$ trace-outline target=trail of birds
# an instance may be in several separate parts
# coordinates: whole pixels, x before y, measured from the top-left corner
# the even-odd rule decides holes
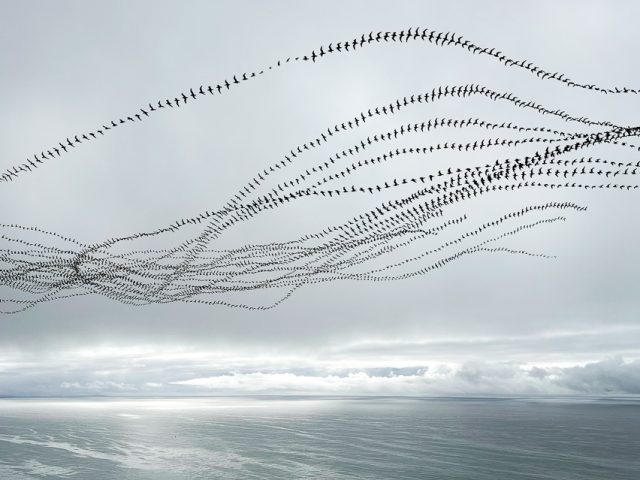
[[[551,259],[554,255],[508,246],[513,238],[566,221],[569,214],[586,211],[586,207],[570,201],[542,201],[510,208],[500,216],[484,221],[474,220],[467,209],[487,197],[528,192],[637,189],[640,160],[621,162],[593,154],[603,147],[639,152],[632,139],[640,135],[640,128],[575,115],[478,84],[444,85],[375,105],[325,129],[312,138],[293,147],[278,160],[262,169],[221,206],[149,231],[88,244],[74,238],[35,227],[12,224],[0,224],[0,293],[0,311],[17,314],[46,302],[96,294],[131,306],[178,302],[266,310],[278,306],[300,288],[322,283],[345,281],[390,282],[425,275],[473,255],[496,254]],[[427,46],[460,48],[522,70],[542,81],[555,81],[566,87],[607,95],[638,94],[638,89],[600,86],[575,81],[558,72],[551,73],[526,60],[514,60],[494,48],[481,47],[457,34],[412,28],[397,32],[371,32],[348,41],[333,43],[254,71],[236,74],[219,83],[191,88],[171,98],[160,99],[92,130],[70,136],[2,172],[0,182],[13,182],[69,152],[127,125],[142,122],[161,110],[176,110],[199,98],[219,96],[280,67],[301,62],[319,63],[327,56],[348,53],[386,43],[424,42]],[[235,248],[214,248],[222,236],[236,225],[267,215],[276,216],[294,204],[306,209],[310,202],[326,202],[326,209],[339,212],[347,199],[360,196],[370,207],[346,220],[336,214],[336,222],[284,241],[246,243]],[[378,117],[394,121],[398,113],[447,101],[469,102],[472,98],[493,102],[543,118],[561,121],[567,128],[492,121],[480,118],[427,118],[419,122],[396,122],[392,128],[372,130]],[[343,134],[359,135],[359,140],[319,160],[311,154],[336,144]],[[443,142],[440,133],[467,135],[480,131],[487,136]],[[434,167],[434,155],[455,158],[445,167]],[[412,164],[415,174],[398,176],[402,165]],[[153,248],[150,243],[162,238],[172,248]],[[486,162],[488,155],[500,157]]]

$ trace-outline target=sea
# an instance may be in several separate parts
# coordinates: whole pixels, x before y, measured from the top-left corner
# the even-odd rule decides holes
[[[640,480],[640,400],[636,398],[484,398],[296,397],[261,396],[257,397],[21,399],[0,398],[0,480],[47,479],[112,479],[116,480],[211,479],[415,479],[516,480],[520,479],[579,480]]]

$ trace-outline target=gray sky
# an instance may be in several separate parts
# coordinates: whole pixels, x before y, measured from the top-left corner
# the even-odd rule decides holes
[[[184,394],[264,392],[437,394],[444,393],[640,393],[639,309],[637,192],[536,192],[479,201],[455,211],[474,215],[474,223],[532,202],[576,201],[590,210],[569,215],[566,222],[527,233],[511,244],[558,256],[552,261],[508,256],[475,256],[425,276],[394,283],[341,282],[306,286],[278,308],[263,312],[178,304],[131,307],[96,296],[46,304],[15,316],[0,316],[0,394]],[[14,2],[0,0],[0,87],[4,93],[0,115],[0,168],[14,165],[32,153],[155,101],[328,44],[379,30],[399,30],[410,26],[456,32],[482,46],[494,46],[513,58],[525,58],[550,71],[562,71],[575,80],[606,86],[640,87],[633,48],[640,40],[634,21],[640,13],[637,2],[388,2]],[[1,222],[37,226],[88,242],[153,229],[220,206],[250,178],[300,143],[368,108],[443,85],[477,83],[577,115],[637,126],[638,96],[608,96],[573,90],[455,48],[441,48],[419,43],[368,48],[347,56],[328,57],[317,64],[295,64],[242,86],[225,96],[206,98],[107,135],[0,188]],[[319,229],[377,204],[361,198],[343,204],[320,202],[287,209],[225,234],[219,248],[294,238]],[[485,100],[419,106],[392,119],[377,119],[366,132],[384,132],[395,125],[437,117],[474,117],[571,130],[573,126]],[[361,139],[355,132],[314,153],[317,161]],[[612,149],[596,153],[615,161],[638,161],[638,151]],[[406,140],[408,144],[423,145],[451,139],[439,131],[428,138]],[[430,168],[446,168],[454,157],[441,156]],[[501,157],[496,150],[482,154],[482,163]],[[392,173],[399,176],[417,167],[413,163]]]

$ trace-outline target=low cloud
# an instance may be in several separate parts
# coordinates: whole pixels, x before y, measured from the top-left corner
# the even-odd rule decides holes
[[[196,378],[172,383],[173,385],[191,387],[196,391],[224,394],[229,393],[286,393],[309,394],[382,395],[563,395],[581,394],[594,395],[619,394],[640,394],[640,361],[626,362],[619,358],[570,367],[535,367],[506,363],[467,363],[457,367],[439,365],[435,368],[421,367],[413,372],[405,370],[398,372],[382,368],[375,371],[350,371],[346,374],[334,373],[319,375],[286,372],[274,373],[255,372],[230,374]]]
[[[382,365],[391,358],[381,357],[377,365],[363,364],[363,360],[353,356],[352,361],[288,357],[250,357],[224,358],[204,352],[169,352],[164,356],[146,350],[132,351],[124,355],[106,354],[93,357],[82,356],[55,360],[43,359],[39,361],[6,363],[0,370],[0,395],[16,396],[141,395],[218,395],[273,394],[366,395],[406,395],[419,396],[442,395],[640,395],[640,361],[615,357],[591,362],[551,365],[544,363],[513,361],[467,361],[459,363],[432,361],[419,365],[406,365],[413,357],[401,361],[396,357],[393,365]]]

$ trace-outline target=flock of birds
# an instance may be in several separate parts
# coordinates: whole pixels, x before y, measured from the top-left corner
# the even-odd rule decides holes
[[[551,258],[545,254],[507,247],[502,241],[529,230],[566,220],[565,213],[585,211],[585,207],[572,202],[544,201],[525,205],[484,222],[475,223],[458,208],[498,192],[609,189],[629,190],[638,188],[634,181],[640,170],[640,161],[614,161],[593,156],[592,150],[602,146],[640,150],[630,139],[640,136],[640,128],[575,116],[479,84],[446,85],[367,109],[318,133],[313,139],[292,148],[281,159],[261,170],[220,208],[180,220],[152,231],[111,238],[92,244],[38,228],[11,224],[1,224],[0,287],[11,296],[0,299],[0,311],[15,314],[40,304],[64,298],[96,294],[130,305],[181,302],[264,310],[275,307],[305,285],[342,280],[393,281],[423,275],[472,254],[493,253]],[[412,28],[397,32],[372,32],[345,42],[331,43],[302,56],[287,58],[259,71],[239,73],[215,85],[202,85],[149,104],[119,119],[106,122],[98,128],[69,137],[0,172],[0,183],[19,181],[21,176],[31,174],[46,163],[129,124],[141,123],[160,111],[179,108],[201,98],[226,94],[242,83],[252,81],[287,64],[322,61],[327,56],[345,54],[382,43],[424,42],[437,47],[453,47],[494,59],[506,66],[522,69],[542,80],[559,82],[568,88],[582,89],[605,95],[638,94],[640,90],[579,83],[559,73],[548,72],[528,61],[511,59],[496,49],[478,46],[456,34]],[[300,202],[316,199],[329,202],[328,208],[339,210],[335,202],[362,195],[372,207],[349,218],[286,241],[244,244],[234,248],[214,248],[217,240],[236,225]],[[474,118],[433,118],[422,122],[400,123],[384,132],[359,134],[379,117],[393,120],[398,113],[420,105],[431,105],[451,99],[466,101],[472,98],[486,99],[580,128],[575,131]],[[514,153],[509,157],[471,165],[457,164],[436,170],[420,168],[415,174],[399,177],[398,163],[413,158],[455,154],[480,158],[493,150]],[[500,133],[501,137],[442,142],[418,147],[405,145],[412,138],[443,132],[476,130]],[[312,153],[335,142],[348,133],[362,138],[328,157],[314,161]],[[149,243],[161,238],[172,242],[171,248],[155,248]],[[381,168],[392,173],[379,181],[370,181]]]

